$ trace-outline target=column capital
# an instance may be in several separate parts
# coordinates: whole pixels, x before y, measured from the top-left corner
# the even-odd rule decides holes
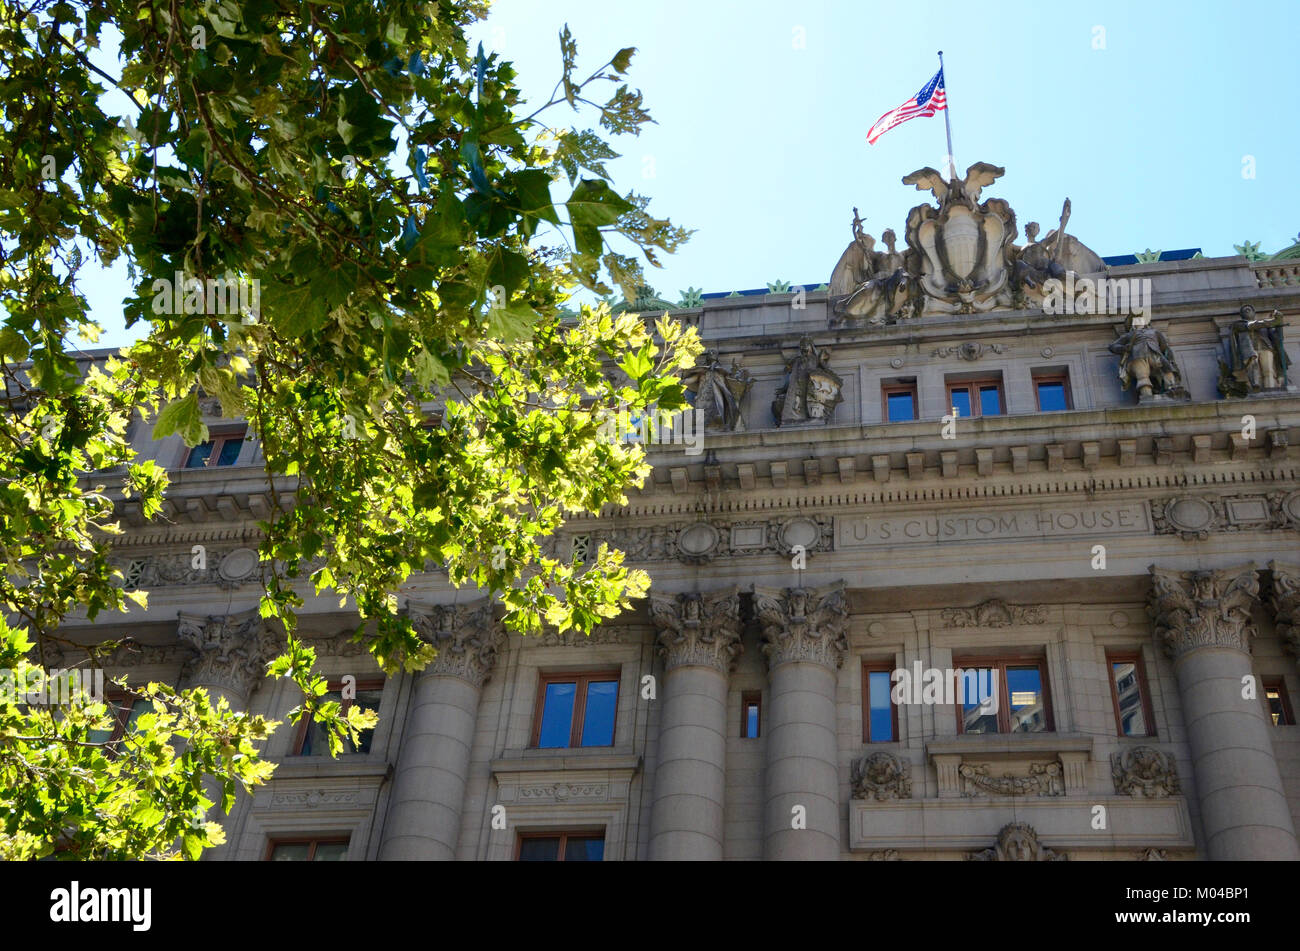
[[[495,661],[495,656],[504,641],[504,629],[494,617],[492,604],[489,598],[464,605],[425,605],[408,602],[408,614],[417,635],[437,650],[437,655],[425,670],[424,674],[456,676],[480,688],[487,678]]]
[[[1272,576],[1272,583],[1270,595],[1270,605],[1274,614],[1275,628],[1279,637],[1297,656],[1300,662],[1300,565],[1283,563],[1274,560],[1268,563]]]
[[[245,612],[225,615],[196,615],[179,613],[177,631],[180,641],[195,652],[182,667],[182,681],[192,686],[215,686],[247,699],[256,680],[266,675],[266,664],[278,654],[281,637],[268,627],[257,607]]]
[[[843,580],[817,588],[781,588],[753,587],[754,610],[762,626],[763,650],[770,669],[787,662],[805,662],[818,663],[835,670],[842,666],[848,647],[847,639],[848,617],[845,584]]]
[[[657,653],[665,660],[666,670],[689,665],[711,667],[724,674],[734,669],[736,659],[742,652],[738,588],[734,587],[706,593],[651,594],[649,608],[651,618],[658,632],[656,644]]]
[[[1215,570],[1177,571],[1151,566],[1152,586],[1146,610],[1153,619],[1157,640],[1175,660],[1200,647],[1222,647],[1235,649],[1250,654],[1250,639],[1257,633],[1250,613],[1258,598],[1259,585],[1255,564],[1249,563],[1234,568]]]

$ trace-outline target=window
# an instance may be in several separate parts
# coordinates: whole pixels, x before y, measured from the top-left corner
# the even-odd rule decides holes
[[[355,698],[343,699],[343,682],[328,682],[328,691],[322,699],[341,703],[340,714],[345,715],[350,707],[355,704],[365,709],[378,711],[382,697],[383,680],[371,681],[360,681],[355,684]],[[294,754],[305,756],[329,756],[329,750],[325,735],[310,716],[304,719],[300,727]],[[345,738],[341,754],[370,752],[374,730],[360,731],[358,745]]]
[[[964,659],[954,658],[953,664],[963,672],[957,688],[959,696],[957,715],[959,733],[994,733],[1039,732],[1054,730],[1051,714],[1046,666],[1044,659],[1029,657],[973,657]]]
[[[520,835],[516,857],[518,861],[603,861],[605,832],[587,832],[529,833]]]
[[[745,692],[742,696],[741,738],[756,738],[760,736],[761,716],[761,692]]]
[[[1150,703],[1150,697],[1140,653],[1113,653],[1108,651],[1106,656],[1110,674],[1111,691],[1119,736],[1155,736],[1154,723]]]
[[[1295,720],[1292,709],[1282,678],[1265,678],[1263,682],[1265,694],[1272,722],[1275,726],[1286,725],[1295,725]]]
[[[897,705],[893,703],[891,695],[893,664],[863,664],[863,677],[864,741],[868,743],[883,742],[892,742],[898,739]]]
[[[959,417],[1002,415],[1004,404],[1000,379],[989,379],[949,382],[947,386],[949,405]]]
[[[350,838],[346,837],[271,840],[268,845],[267,860],[272,861],[343,861],[346,857]]]
[[[613,746],[619,682],[617,671],[602,671],[594,673],[542,675],[539,687],[538,705],[535,713],[532,746],[540,748]]]
[[[154,708],[152,701],[120,693],[107,696],[104,701],[109,708],[109,712],[114,718],[115,723],[112,729],[104,730],[90,730],[88,736],[88,741],[92,743],[111,743],[110,749],[115,749],[118,742],[131,731],[138,719],[146,713],[153,712]]]
[[[185,464],[185,468],[198,468],[234,465],[242,448],[246,430],[240,430],[223,434],[212,434],[208,440],[190,449]]]
[[[882,396],[884,403],[884,421],[889,422],[911,421],[918,418],[917,388],[915,382],[882,384]]]
[[[1042,373],[1033,376],[1038,408],[1042,412],[1068,410],[1073,408],[1069,384],[1068,375],[1064,373],[1054,374]]]

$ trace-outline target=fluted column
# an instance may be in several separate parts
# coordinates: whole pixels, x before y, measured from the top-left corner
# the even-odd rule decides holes
[[[734,589],[707,594],[651,595],[650,611],[658,631],[657,650],[664,660],[663,708],[652,810],[649,855],[652,860],[719,860],[723,859],[726,726],[728,677],[741,650],[738,591]]]
[[[767,738],[766,797],[764,816],[764,854],[766,859],[789,860],[806,859],[835,860],[841,852],[836,697],[837,672],[847,655],[847,606],[842,582],[820,588],[754,588],[754,608],[762,625],[763,651],[768,661],[771,683]],[[801,812],[805,828],[795,828]]]
[[[276,656],[283,643],[282,638],[268,628],[258,608],[249,611],[227,615],[201,615],[179,614],[177,633],[180,641],[195,653],[182,666],[181,681],[185,688],[205,687],[214,703],[223,696],[234,710],[246,710],[256,682],[265,677],[267,663]]]
[[[384,859],[450,860],[455,856],[480,693],[505,634],[493,618],[490,600],[467,606],[409,607],[414,629],[437,649],[437,656],[420,675],[414,689],[400,750],[379,858]]]
[[[1251,675],[1250,639],[1255,633],[1251,612],[1259,594],[1254,564],[1225,570],[1181,572],[1151,567],[1153,585],[1148,609],[1153,618],[1156,636],[1173,659],[1191,751],[1209,859],[1216,860],[1298,860],[1300,851],[1271,741],[1269,724],[1258,698],[1243,698],[1244,678]]]

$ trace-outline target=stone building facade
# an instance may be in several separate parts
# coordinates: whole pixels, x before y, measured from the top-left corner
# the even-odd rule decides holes
[[[652,596],[590,637],[506,635],[482,593],[450,589],[437,575],[413,579],[401,603],[441,653],[424,673],[386,678],[348,637],[356,622],[329,597],[309,598],[300,622],[331,682],[350,677],[381,714],[365,749],[333,758],[313,754],[310,731],[281,727],[265,750],[279,765],[271,783],[237,802],[214,858],[509,859],[520,857],[914,860],[1300,859],[1300,734],[1290,705],[1300,698],[1300,464],[1300,396],[1285,367],[1300,351],[1282,338],[1285,316],[1300,313],[1300,264],[1232,257],[1108,264],[1061,226],[1021,247],[1012,209],[981,194],[1003,171],[980,163],[960,182],[918,172],[907,181],[934,194],[908,216],[904,251],[878,250],[860,226],[827,285],[784,293],[713,295],[675,316],[696,326],[710,351],[691,378],[701,443],[650,445],[653,475],[622,509],[570,521],[556,543],[561,554],[612,544],[652,575]],[[128,503],[118,553],[128,583],[149,589],[149,610],[83,627],[86,635],[134,634],[140,646],[119,651],[112,674],[205,686],[239,706],[282,720],[298,698],[259,671],[280,641],[258,618],[257,527],[272,502],[255,443],[214,415],[207,466],[176,441],[137,433],[140,451],[175,469],[165,523],[144,523]],[[1149,297],[1138,307],[1098,307],[1079,290],[1086,275]]]

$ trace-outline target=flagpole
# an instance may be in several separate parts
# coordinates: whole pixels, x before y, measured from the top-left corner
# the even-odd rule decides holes
[[[945,105],[944,114],[950,172],[950,180],[957,180],[953,154],[949,114],[950,108],[947,104],[946,75],[944,73],[945,99]],[[943,55],[943,51],[938,51],[942,75],[944,70]]]

